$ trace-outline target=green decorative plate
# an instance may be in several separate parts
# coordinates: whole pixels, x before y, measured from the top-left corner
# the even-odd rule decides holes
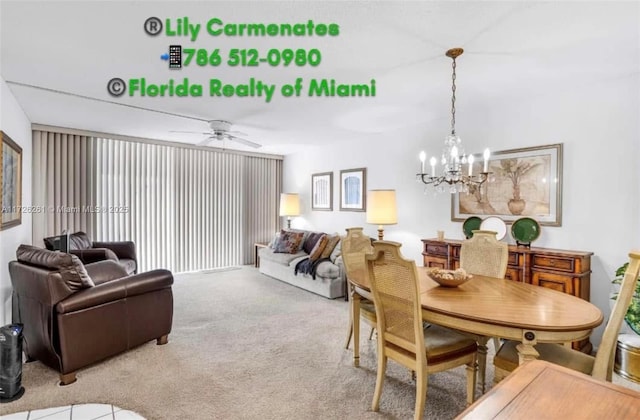
[[[473,216],[468,218],[463,222],[462,229],[464,234],[467,239],[471,238],[473,235],[473,230],[479,230],[482,222],[481,217]]]
[[[511,231],[512,236],[516,240],[518,244],[529,244],[534,241],[539,237],[541,230],[539,223],[535,220],[528,217],[524,217],[517,220],[512,224]]]

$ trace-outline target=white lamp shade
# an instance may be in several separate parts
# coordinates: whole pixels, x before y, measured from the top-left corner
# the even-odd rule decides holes
[[[367,223],[380,225],[393,224],[397,224],[397,215],[396,194],[395,190],[370,190],[368,193],[366,219]]]
[[[290,193],[281,193],[280,200],[279,216],[300,216],[300,203],[298,194]]]

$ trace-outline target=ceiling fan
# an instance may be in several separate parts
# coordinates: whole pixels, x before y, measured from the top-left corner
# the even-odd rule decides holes
[[[230,122],[222,120],[212,120],[208,122],[211,131],[205,132],[181,131],[170,131],[173,133],[192,133],[208,135],[207,137],[196,145],[201,146],[205,146],[216,140],[220,141],[227,140],[233,141],[254,148],[261,148],[260,144],[236,136],[238,135],[243,136],[247,136],[247,134],[236,131],[230,131],[232,125]]]

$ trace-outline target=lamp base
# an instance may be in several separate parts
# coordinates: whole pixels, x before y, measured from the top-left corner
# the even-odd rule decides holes
[[[378,240],[381,241],[383,240],[384,231],[382,227],[383,226],[379,226],[378,231]]]

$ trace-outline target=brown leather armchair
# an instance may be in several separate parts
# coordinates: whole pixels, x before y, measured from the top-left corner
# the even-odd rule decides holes
[[[69,252],[79,257],[84,265],[99,261],[108,260],[113,260],[117,262],[126,269],[128,274],[133,274],[137,273],[137,261],[135,245],[132,241],[106,242],[92,241],[85,232],[77,232],[69,235]],[[55,250],[54,244],[57,237],[44,238],[45,247],[49,250]]]
[[[61,383],[65,385],[75,382],[77,370],[155,339],[159,345],[167,343],[172,324],[173,306],[172,286],[174,277],[168,270],[157,270],[130,276],[122,266],[111,259],[83,266],[73,255],[22,245],[17,250],[17,261],[9,262],[9,269],[13,290],[12,302],[13,322],[24,323],[24,350],[29,360],[38,360],[60,372]]]

